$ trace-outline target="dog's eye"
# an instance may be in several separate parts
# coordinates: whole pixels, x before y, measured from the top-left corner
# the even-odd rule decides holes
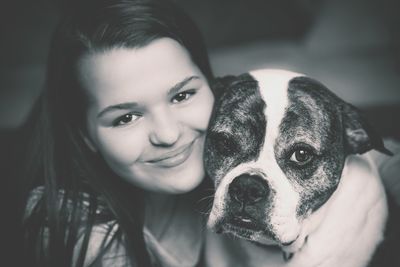
[[[297,148],[292,154],[290,158],[290,160],[296,163],[301,165],[305,164],[310,161],[313,155],[311,151],[309,149],[305,148]]]

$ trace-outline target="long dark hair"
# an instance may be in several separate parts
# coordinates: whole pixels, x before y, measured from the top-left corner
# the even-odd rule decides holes
[[[118,223],[118,229],[111,237],[120,239],[129,255],[127,255],[133,265],[150,266],[150,258],[147,252],[143,237],[143,226],[144,214],[143,191],[117,177],[107,166],[101,157],[89,150],[80,136],[86,132],[85,122],[87,103],[87,97],[78,83],[76,69],[78,60],[87,53],[103,51],[118,47],[129,48],[137,48],[145,46],[157,38],[168,37],[174,39],[187,49],[193,61],[197,65],[209,81],[212,77],[206,50],[200,33],[191,19],[174,4],[166,0],[81,0],[67,6],[61,21],[53,34],[47,67],[47,75],[45,87],[35,106],[28,124],[32,129],[27,153],[26,166],[24,174],[25,199],[28,203],[23,222],[24,248],[24,257],[29,265],[46,266],[83,266],[86,256],[92,228],[98,223],[114,220]],[[99,213],[102,204],[108,208]],[[36,192],[41,197],[32,197],[32,192]],[[78,250],[76,244],[80,240]]]

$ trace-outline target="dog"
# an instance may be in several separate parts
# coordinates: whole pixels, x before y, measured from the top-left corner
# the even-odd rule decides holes
[[[276,267],[280,266],[307,267],[357,267],[366,266],[373,261],[373,256],[383,240],[388,216],[387,198],[376,167],[369,157],[369,151],[374,149],[386,154],[392,154],[385,147],[381,139],[356,108],[342,100],[321,83],[302,74],[277,69],[260,69],[237,76],[228,76],[218,79],[214,86],[216,101],[205,142],[204,159],[206,171],[215,184],[214,199],[206,227],[212,230],[208,233],[206,250],[207,266],[239,266]]]

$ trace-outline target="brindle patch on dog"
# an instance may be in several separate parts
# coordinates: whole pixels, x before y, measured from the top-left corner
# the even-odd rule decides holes
[[[267,106],[260,95],[258,84],[254,78],[248,74],[243,74],[235,78],[231,84],[223,84],[227,90],[221,96],[222,101],[217,102],[210,121],[209,130],[206,141],[205,148],[208,151],[206,159],[206,166],[208,166],[209,174],[218,183],[221,178],[230,170],[239,164],[255,160],[258,156],[263,146],[266,128],[266,119],[263,112]]]
[[[331,93],[328,89],[318,82],[307,77],[298,77],[290,80],[288,90],[289,104],[286,110],[286,114],[281,123],[280,128],[281,135],[278,138],[274,147],[276,158],[279,165],[287,177],[293,184],[295,189],[300,195],[301,199],[297,211],[297,215],[301,216],[310,210],[314,211],[324,204],[337,187],[340,179],[345,159],[344,146],[343,142],[341,113],[337,101],[337,97]],[[298,164],[289,159],[292,154],[300,150],[307,151],[310,158],[305,164]]]

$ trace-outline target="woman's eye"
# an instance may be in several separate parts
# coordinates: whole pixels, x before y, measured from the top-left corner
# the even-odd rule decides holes
[[[179,103],[187,100],[192,96],[195,94],[195,90],[186,90],[188,91],[181,92],[175,95],[171,100],[172,103]]]
[[[126,114],[118,118],[113,122],[113,126],[122,126],[130,123],[138,119],[139,117],[139,116],[132,114]]]
[[[300,149],[296,149],[291,155],[290,160],[296,163],[301,165],[306,163],[310,161],[311,160],[313,156],[312,152],[308,149],[304,148],[298,148]]]

